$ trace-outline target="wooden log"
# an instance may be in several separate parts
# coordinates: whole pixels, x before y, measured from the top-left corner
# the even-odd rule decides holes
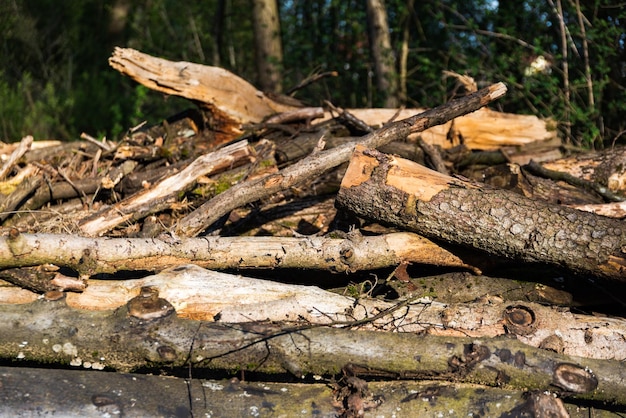
[[[419,135],[423,140],[432,145],[437,145],[445,149],[462,144],[471,149],[482,150],[494,150],[504,147],[523,147],[535,144],[551,144],[550,149],[555,150],[560,142],[557,137],[556,124],[548,120],[543,120],[531,115],[520,115],[498,112],[487,108],[483,108],[472,113],[454,119],[454,124],[447,122],[441,125],[424,130],[421,134],[413,134],[413,138]],[[375,127],[382,126],[394,117],[398,119],[406,118],[425,109],[403,109],[399,111],[395,109],[349,109],[349,112],[367,124]]]
[[[353,234],[344,240],[322,237],[289,238],[285,237],[207,237],[165,241],[160,239],[138,238],[91,238],[58,234],[19,234],[16,229],[7,237],[0,237],[0,266],[4,268],[34,266],[48,263],[74,269],[84,276],[100,273],[113,273],[121,270],[160,271],[172,266],[192,262],[201,266],[214,269],[253,268],[257,269],[292,268],[322,269],[338,272],[350,272],[375,269],[397,265],[403,262],[410,262],[473,269],[456,256],[427,239],[413,233],[397,233],[379,236],[364,236]]]
[[[528,262],[546,263],[566,268],[573,272],[626,282],[626,230],[622,222],[569,208],[531,200],[514,193],[440,174],[415,163],[359,147],[354,154],[337,197],[338,206],[364,217],[391,224],[419,233],[425,236],[471,247],[493,254]]]
[[[144,367],[187,367],[230,372],[253,371],[274,374],[289,373],[297,377],[335,374],[347,366],[360,376],[394,379],[437,379],[527,390],[557,390],[577,398],[626,405],[625,366],[623,362],[572,357],[546,350],[533,348],[510,338],[475,338],[374,332],[312,326],[308,324],[285,327],[270,323],[233,324],[185,320],[172,315],[157,317],[140,317],[130,304],[114,311],[85,311],[70,309],[62,302],[39,301],[26,305],[0,305],[0,313],[4,320],[0,325],[0,358],[6,359],[66,364],[75,367],[129,371]],[[160,308],[168,303],[162,299],[156,305]]]
[[[109,60],[109,64],[116,70],[149,88],[164,93],[184,97],[199,103],[206,109],[210,110],[213,120],[213,128],[237,135],[241,133],[240,128],[243,123],[258,123],[271,114],[296,110],[298,107],[277,102],[269,98],[245,80],[224,69],[187,62],[175,62],[151,56],[129,48],[116,48]]]
[[[355,298],[326,291],[314,286],[292,285],[206,270],[192,265],[174,267],[155,275],[138,279],[120,280],[89,280],[87,288],[80,293],[68,292],[65,298],[68,307],[79,310],[109,310],[122,308],[149,289],[174,308],[178,317],[191,319],[235,323],[257,322],[292,323],[305,321],[310,325],[330,325],[380,331],[417,333],[433,335],[474,337],[479,338],[513,335],[520,341],[533,347],[543,348],[571,356],[601,359],[626,360],[626,322],[622,319],[576,314],[561,307],[556,308],[528,302],[506,301],[496,297],[483,298],[475,302],[445,304],[425,298],[412,298],[396,303],[365,297]],[[53,299],[47,292],[45,300]]]
[[[348,398],[360,401],[365,413],[380,416],[434,416],[452,411],[461,416],[513,416],[523,412],[533,417],[556,409],[565,411],[573,418],[588,418],[591,408],[561,401],[553,392],[528,394],[523,391],[430,380],[420,381],[367,382],[356,377],[340,379],[333,384],[315,383],[240,381],[237,377],[219,380],[195,377],[193,368],[189,377],[183,378],[170,376],[121,373],[106,373],[95,371],[34,368],[0,367],[0,415],[10,417],[40,416],[47,413],[65,417],[91,417],[114,416],[143,417],[183,417],[281,416],[292,417],[310,415],[333,418],[347,408]],[[360,383],[359,390],[349,387],[354,381]],[[595,407],[593,417],[603,418]]]

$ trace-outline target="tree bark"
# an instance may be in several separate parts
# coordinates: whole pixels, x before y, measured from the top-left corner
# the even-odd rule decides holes
[[[395,108],[399,106],[398,93],[398,75],[395,66],[395,59],[390,40],[390,32],[387,20],[387,14],[383,0],[366,0],[368,23],[370,38],[370,46],[375,65],[375,69],[378,91],[385,99],[384,106],[390,108]]]
[[[280,23],[277,0],[252,0],[253,12],[253,26],[255,42],[255,58],[258,76],[258,85],[263,91],[268,92],[278,93],[282,92],[282,68],[283,56],[281,40]]]
[[[626,245],[626,229],[621,222],[569,208],[528,199],[515,193],[491,188],[437,173],[415,163],[359,147],[355,152],[336,200],[338,206],[364,217],[392,224],[434,238],[475,248],[489,253],[529,262],[546,263],[566,268],[576,273],[626,282],[626,257],[623,251]]]
[[[68,309],[63,302],[38,301],[27,305],[0,305],[0,312],[4,320],[0,325],[0,358],[29,361],[61,363],[76,367],[130,371],[145,367],[187,367],[228,372],[247,371],[303,377],[309,375],[334,375],[347,366],[356,374],[363,377],[446,380],[528,390],[558,390],[577,398],[626,405],[625,366],[623,362],[572,357],[546,350],[533,348],[507,337],[490,339],[360,331],[332,328],[312,327],[308,324],[287,328],[268,323],[231,324],[184,320],[173,315],[151,318],[138,318],[129,305],[114,311],[92,312]]]

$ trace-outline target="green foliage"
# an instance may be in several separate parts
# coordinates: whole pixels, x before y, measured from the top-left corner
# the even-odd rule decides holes
[[[22,0],[0,3],[0,140],[18,140],[27,133],[39,138],[75,139],[82,132],[115,138],[142,121],[157,122],[190,106],[185,100],[167,99],[140,86],[109,68],[107,60],[115,46],[131,47],[164,58],[221,66],[250,81],[256,82],[250,0],[221,0],[181,2],[174,0],[137,0],[130,2],[118,0]],[[503,80],[509,86],[509,94],[494,105],[505,111],[555,118],[567,141],[589,147],[610,143],[626,130],[626,11],[609,0],[578,0],[585,27],[581,28],[575,2],[562,1],[563,17],[568,29],[568,73],[564,73],[559,16],[545,0],[513,2],[482,0],[386,0],[393,47],[399,55],[403,40],[403,29],[408,27],[407,106],[436,106],[451,98],[456,82],[441,75],[444,70],[471,75],[480,86]],[[337,78],[326,78],[296,93],[298,97],[316,106],[326,99],[345,107],[376,106],[384,103],[374,87],[373,61],[370,55],[365,4],[359,0],[293,0],[280,3],[286,89],[312,74],[332,70],[340,72]],[[549,72],[528,75],[524,73],[534,57],[545,56],[552,65]],[[587,62],[582,52],[586,40],[589,54]],[[591,79],[587,78],[588,61]]]

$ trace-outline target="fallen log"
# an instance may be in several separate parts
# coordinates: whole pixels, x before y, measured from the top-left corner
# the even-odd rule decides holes
[[[198,103],[211,114],[214,129],[223,131],[232,136],[240,135],[241,124],[259,122],[266,117],[276,113],[292,111],[299,107],[277,102],[268,97],[245,80],[224,69],[187,62],[175,62],[151,56],[129,48],[116,48],[109,60],[110,66],[148,88],[164,93],[184,97]]]
[[[233,373],[248,371],[282,375],[288,373],[299,378],[311,375],[334,375],[348,365],[360,377],[451,380],[512,389],[535,390],[557,390],[576,398],[626,405],[626,388],[622,377],[626,372],[623,362],[572,357],[546,350],[533,348],[510,338],[464,338],[403,333],[388,333],[317,327],[305,323],[289,327],[261,322],[234,324],[184,320],[171,314],[174,310],[163,310],[168,301],[161,299],[154,305],[165,313],[160,316],[143,315],[132,306],[143,302],[135,298],[124,307],[113,311],[89,311],[70,309],[61,301],[51,302],[42,300],[26,305],[0,305],[0,313],[4,319],[0,325],[0,357],[20,361],[64,364],[81,368],[132,371],[140,368],[187,367]]]
[[[519,341],[534,347],[547,349],[572,356],[601,359],[626,360],[626,348],[623,343],[626,338],[626,323],[623,319],[577,314],[572,313],[561,307],[556,308],[528,302],[506,301],[496,297],[482,298],[476,302],[446,304],[426,298],[411,298],[397,303],[364,297],[355,298],[326,291],[314,286],[293,285],[211,271],[191,265],[172,268],[155,275],[127,280],[89,280],[87,288],[65,294],[65,301],[70,308],[84,310],[109,310],[121,308],[142,294],[147,302],[157,291],[159,297],[174,308],[177,316],[190,319],[236,323],[262,322],[287,323],[305,322],[310,325],[333,325],[357,329],[483,338],[510,335],[515,335]],[[47,292],[45,298],[52,299]]]
[[[153,90],[186,98],[208,111],[215,129],[228,134],[231,139],[242,132],[244,124],[258,123],[267,118],[269,123],[283,123],[296,117],[302,120],[322,117],[321,122],[332,118],[332,112],[323,113],[321,108],[304,109],[292,103],[264,94],[246,81],[224,69],[187,62],[175,62],[151,56],[129,48],[116,48],[108,62],[114,69]],[[554,122],[542,120],[534,116],[504,113],[485,109],[456,119],[453,125],[449,120],[437,127],[430,127],[421,134],[422,138],[430,144],[448,148],[462,143],[473,149],[497,149],[504,146],[518,147],[537,142],[552,143],[555,149],[559,143]],[[403,119],[422,112],[427,109],[350,109],[349,111],[368,125],[380,127],[393,118]]]
[[[358,378],[342,379],[332,385],[325,383],[287,383],[244,381],[234,378],[227,380],[211,380],[195,377],[193,369],[187,378],[139,374],[109,373],[95,373],[91,371],[0,367],[0,416],[37,416],[43,411],[52,411],[59,416],[74,417],[128,416],[137,417],[249,416],[294,416],[313,415],[327,417],[336,416],[351,405],[360,404],[365,413],[375,413],[379,416],[433,416],[453,410],[460,416],[474,416],[478,415],[499,416],[503,414],[527,413],[531,416],[557,410],[571,415],[551,415],[556,416],[586,417],[591,413],[588,407],[563,402],[552,393],[538,393],[528,394],[521,390],[510,390],[465,384],[436,381],[366,382]],[[350,386],[358,381],[358,390]],[[346,391],[353,396],[345,396]]]
[[[338,206],[363,217],[390,224],[433,238],[478,249],[488,253],[528,262],[545,263],[563,267],[573,272],[626,282],[626,230],[622,222],[569,208],[533,200],[505,190],[493,189],[488,186],[440,174],[413,162],[359,147],[355,152],[345,176],[336,200]]]
[[[213,269],[307,268],[328,270],[338,272],[350,272],[394,266],[404,262],[410,262],[473,269],[456,256],[427,239],[412,233],[395,233],[379,236],[363,236],[353,233],[349,238],[309,237],[298,238],[278,237],[211,237],[175,239],[121,238],[91,238],[58,234],[21,234],[14,228],[8,237],[0,237],[0,267],[12,268],[52,264],[73,269],[84,276],[121,271],[160,271],[175,265],[190,263]]]

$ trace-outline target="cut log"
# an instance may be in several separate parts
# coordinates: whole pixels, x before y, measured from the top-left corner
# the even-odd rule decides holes
[[[545,263],[567,268],[572,272],[622,281],[626,281],[626,230],[622,222],[569,208],[531,200],[514,193],[443,175],[412,162],[360,147],[354,153],[337,198],[338,206],[363,217],[390,224],[419,233],[425,236],[471,247],[493,254],[523,261]]]

